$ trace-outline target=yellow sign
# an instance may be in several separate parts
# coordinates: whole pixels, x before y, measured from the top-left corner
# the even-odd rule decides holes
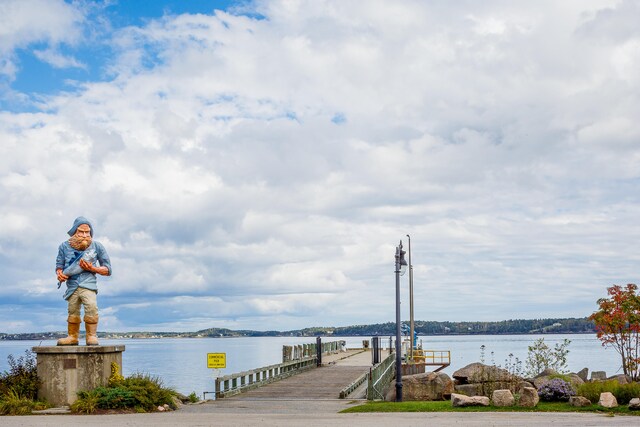
[[[215,369],[226,368],[226,353],[207,353],[207,367]]]

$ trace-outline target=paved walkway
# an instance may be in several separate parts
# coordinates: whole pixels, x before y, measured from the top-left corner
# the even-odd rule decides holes
[[[343,400],[327,401],[260,401],[239,400],[229,401],[223,405],[209,404],[188,406],[175,412],[161,413],[89,416],[69,415],[49,415],[10,417],[0,417],[0,423],[3,427],[86,426],[96,427],[111,426],[143,426],[164,427],[187,426],[284,426],[323,427],[333,425],[363,427],[386,427],[395,425],[404,427],[445,426],[496,427],[516,426],[520,427],[559,426],[585,427],[592,426],[640,426],[640,418],[624,416],[610,417],[596,414],[558,413],[461,413],[457,412],[445,413],[387,413],[339,414],[338,411],[354,404]]]

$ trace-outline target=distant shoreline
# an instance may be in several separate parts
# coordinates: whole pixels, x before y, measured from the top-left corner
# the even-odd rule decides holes
[[[521,319],[486,322],[454,322],[414,321],[414,329],[418,336],[463,336],[486,335],[524,335],[547,334],[596,334],[594,323],[586,318]],[[316,327],[285,331],[270,331],[234,330],[223,328],[211,328],[193,332],[147,332],[143,331],[121,332],[99,332],[98,337],[108,339],[149,339],[172,338],[229,338],[252,337],[346,337],[360,336],[364,337],[379,336],[394,336],[396,332],[396,325],[394,321],[380,324],[358,325],[339,327]],[[60,331],[53,332],[12,333],[0,333],[0,340],[49,340],[56,339],[66,336],[66,332]],[[409,335],[408,321],[403,321],[403,335]]]
[[[100,339],[129,340],[135,340],[180,339],[219,339],[248,338],[270,337],[277,338],[287,337],[298,338],[314,338],[321,336],[325,338],[364,337],[371,337],[376,335],[318,335],[311,336],[293,335],[253,335],[251,336],[203,336],[199,337],[191,336],[144,336],[130,337],[108,336],[99,336]],[[426,337],[466,336],[516,336],[539,335],[592,335],[597,332],[549,332],[541,333],[538,332],[534,333],[513,333],[459,334],[440,334],[418,335],[419,338]],[[35,338],[11,338],[1,337],[0,341],[33,341],[54,340],[67,336],[62,333],[58,337]],[[376,336],[384,337],[393,336],[391,335],[378,335]]]

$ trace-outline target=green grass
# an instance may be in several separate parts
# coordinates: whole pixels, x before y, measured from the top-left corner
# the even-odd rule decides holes
[[[564,402],[540,402],[535,408],[513,407],[495,407],[491,406],[487,407],[479,406],[459,408],[453,408],[450,401],[410,401],[406,402],[371,402],[345,409],[341,413],[389,412],[590,412],[619,415],[635,415],[640,416],[640,411],[630,411],[626,405],[611,409],[606,409],[596,405],[580,408],[572,406]]]

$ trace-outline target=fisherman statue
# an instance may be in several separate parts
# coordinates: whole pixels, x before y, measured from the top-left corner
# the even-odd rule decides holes
[[[68,233],[71,238],[59,245],[56,263],[56,271],[59,288],[63,282],[66,282],[67,289],[63,297],[68,303],[68,336],[58,340],[57,345],[62,346],[78,345],[78,341],[81,319],[81,306],[84,306],[84,318],[86,334],[86,345],[92,346],[99,345],[97,337],[98,314],[97,299],[97,282],[96,275],[109,276],[112,272],[109,256],[102,244],[93,240],[93,228],[90,222],[84,217],[77,217]]]

